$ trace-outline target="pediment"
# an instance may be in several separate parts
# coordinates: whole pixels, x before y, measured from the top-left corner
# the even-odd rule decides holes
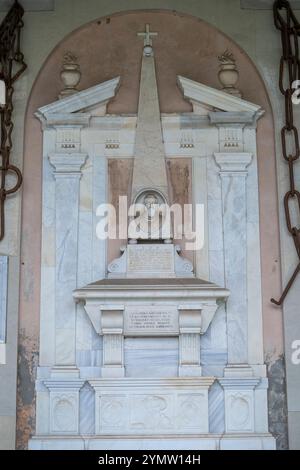
[[[197,114],[209,114],[210,111],[219,111],[233,113],[246,113],[252,117],[257,116],[257,117],[263,114],[263,110],[260,106],[247,101],[241,98],[234,96],[223,91],[202,84],[181,76],[177,76],[177,83],[183,94],[185,99],[192,103],[194,112]]]
[[[119,86],[120,81],[120,77],[117,77],[69,96],[42,107],[38,109],[36,116],[42,121],[47,120],[59,115],[63,116],[71,114],[84,114],[91,113],[95,115],[104,115],[106,112],[106,108],[107,104],[115,95]]]

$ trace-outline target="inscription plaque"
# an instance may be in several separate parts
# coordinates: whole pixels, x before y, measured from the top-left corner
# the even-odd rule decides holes
[[[178,312],[176,308],[171,306],[140,306],[138,307],[127,307],[125,310],[125,320],[124,329],[125,335],[136,336],[169,336],[178,335],[179,333]]]
[[[136,245],[128,246],[127,269],[128,274],[138,274],[153,275],[153,277],[158,277],[164,275],[175,275],[174,258],[174,245],[158,245],[160,244],[148,245],[143,245]]]

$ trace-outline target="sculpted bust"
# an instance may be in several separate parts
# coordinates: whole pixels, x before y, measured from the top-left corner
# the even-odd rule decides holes
[[[154,219],[157,215],[157,214],[159,207],[159,203],[158,199],[155,195],[154,193],[147,193],[144,198],[144,203],[147,214],[148,219]]]
[[[155,190],[145,190],[136,197],[133,207],[133,211],[131,215],[133,216],[133,222],[129,229],[129,238],[132,239],[156,240],[170,238],[170,229],[167,230],[168,234],[165,236],[167,222],[167,208],[166,201],[163,195],[159,192]]]

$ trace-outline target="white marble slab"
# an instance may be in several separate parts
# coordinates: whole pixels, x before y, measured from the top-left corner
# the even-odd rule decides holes
[[[0,344],[6,342],[6,327],[7,305],[7,298],[8,276],[8,256],[0,256]]]
[[[133,338],[125,338],[124,352],[125,372],[127,377],[172,377],[177,376],[178,372],[179,358],[179,349],[178,338],[140,338],[137,337]]]

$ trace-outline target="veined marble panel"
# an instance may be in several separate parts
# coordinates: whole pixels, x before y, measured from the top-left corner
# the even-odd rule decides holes
[[[93,154],[93,228],[92,226],[93,233],[92,256],[92,278],[94,282],[105,277],[106,273],[106,247],[107,245],[105,240],[98,240],[96,233],[96,227],[100,219],[96,215],[96,211],[98,206],[107,202],[107,162],[103,155],[104,148],[96,150],[93,146],[92,156]]]
[[[79,396],[79,431],[81,435],[93,435],[95,432],[95,394],[93,389],[86,383],[81,390]]]
[[[247,236],[246,231],[246,174],[232,173],[225,172],[221,172],[222,186],[224,240],[225,265],[225,272],[226,284],[231,291],[231,295],[227,304],[227,311],[229,358],[229,363],[247,363],[248,359],[248,335],[247,337],[248,325],[247,292],[247,251],[246,240]]]
[[[93,165],[92,158],[88,157],[84,166],[82,170],[82,175],[80,185],[79,208],[80,212],[92,212],[93,208]]]
[[[55,267],[41,266],[41,306],[40,343],[40,351],[39,364],[42,366],[49,366],[55,364],[55,348],[56,340],[55,317]]]
[[[8,275],[8,256],[0,256],[0,344],[6,342],[6,326],[7,304],[7,297]],[[1,365],[1,358],[0,363]]]
[[[56,328],[71,328],[75,329],[75,315],[69,315],[75,308],[71,295],[72,291],[76,288],[77,267],[78,231],[78,204],[79,178],[72,178],[64,177],[58,179],[56,183],[56,280]]]
[[[77,279],[77,285],[80,286],[92,282],[92,270],[93,254],[92,250],[93,244],[93,218],[94,216],[92,211],[80,211],[79,214],[78,242],[78,256]]]
[[[124,348],[125,358],[125,369],[127,377],[173,377],[178,375],[179,355],[179,351],[178,338],[125,338],[125,344]]]
[[[76,350],[92,350],[92,327],[91,323],[89,319],[86,315],[84,309],[82,305],[78,305],[76,312]]]
[[[195,256],[195,273],[197,277],[205,279],[209,279],[209,247],[208,224],[208,210],[207,187],[207,158],[193,158],[193,180],[192,184],[193,190],[193,204],[202,204],[204,207],[204,245],[201,249],[196,251]],[[195,210],[194,215],[195,217]]]
[[[77,349],[76,352],[76,362],[77,366],[81,368],[84,367],[98,367],[102,366],[102,349],[96,350],[86,349],[88,350],[81,350]]]
[[[264,364],[263,339],[262,308],[261,264],[260,247],[259,212],[258,175],[257,160],[256,137],[256,129],[247,127],[244,131],[244,138],[246,147],[252,152],[252,164],[248,167],[247,188],[246,186],[247,194],[247,280],[248,302],[248,360],[250,364]]]
[[[220,433],[221,434],[225,432],[225,404],[224,393],[221,386],[217,383],[214,383],[210,389],[209,394],[208,400],[209,406],[209,429],[210,433],[216,434]]]
[[[209,280],[221,286],[225,286],[224,246],[223,234],[222,195],[219,172],[219,170],[212,155],[207,162],[207,186],[208,208],[208,228],[209,264]],[[204,348],[214,348],[218,349],[227,348],[226,305],[220,305],[215,315],[214,320],[210,327],[209,334],[204,337],[202,343]]]
[[[47,129],[44,131],[43,150],[43,170],[42,219],[42,237],[41,258],[42,262],[41,271],[41,288],[40,311],[40,351],[39,360],[41,366],[55,364],[55,265],[56,261],[55,250],[55,180],[53,176],[53,168],[50,163],[48,158],[49,152],[55,148],[56,131],[52,129]]]

